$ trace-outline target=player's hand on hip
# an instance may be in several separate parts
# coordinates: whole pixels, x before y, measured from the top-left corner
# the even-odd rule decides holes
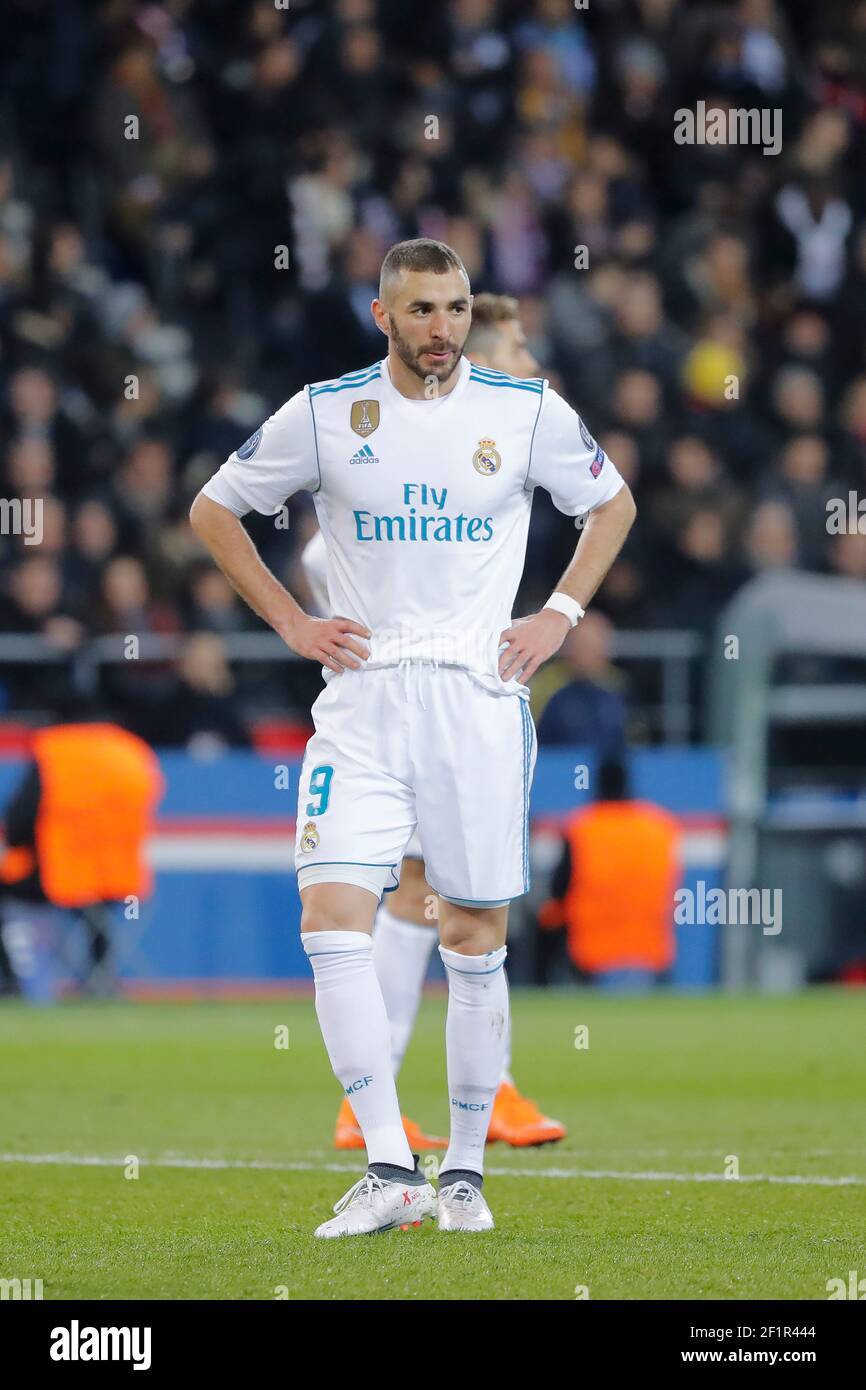
[[[525,685],[542,664],[557,652],[570,629],[569,619],[553,609],[544,609],[538,613],[518,619],[500,635],[499,644],[508,643],[508,649],[499,656],[499,675],[504,680],[519,678]]]
[[[285,637],[288,645],[300,655],[319,662],[330,670],[338,673],[345,669],[359,669],[370,654],[368,645],[357,639],[366,639],[368,643],[372,633],[362,625],[353,620],[339,617],[324,619],[303,615]]]

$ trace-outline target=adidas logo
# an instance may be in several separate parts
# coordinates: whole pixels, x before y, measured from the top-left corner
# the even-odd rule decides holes
[[[349,461],[350,465],[367,464],[374,464],[380,461],[373,453],[369,445],[365,445],[352,456]]]

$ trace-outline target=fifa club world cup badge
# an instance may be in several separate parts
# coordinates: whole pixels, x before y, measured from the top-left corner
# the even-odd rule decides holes
[[[473,465],[478,473],[486,476],[495,474],[501,468],[501,457],[495,446],[495,440],[487,438],[479,440],[479,447],[473,455]]]
[[[304,825],[301,837],[300,846],[302,852],[311,852],[318,847],[320,840],[319,834],[315,825],[311,820]]]
[[[380,403],[375,400],[362,400],[351,403],[350,422],[352,430],[363,438],[368,437],[378,426],[380,422]]]

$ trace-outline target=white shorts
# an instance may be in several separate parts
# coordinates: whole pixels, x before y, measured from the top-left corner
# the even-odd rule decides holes
[[[404,852],[404,858],[410,858],[423,861],[424,855],[419,834],[416,826],[415,830],[412,834]]]
[[[300,778],[295,860],[300,889],[314,882],[351,882],[380,895],[396,887],[401,863],[416,829],[421,838],[429,885],[441,896],[464,905],[497,906],[525,893],[529,886],[528,825],[529,793],[536,757],[536,735],[527,700],[516,694],[497,695],[481,686],[466,670],[413,661],[394,667],[343,672],[330,680],[312,708],[316,731],[307,746]]]

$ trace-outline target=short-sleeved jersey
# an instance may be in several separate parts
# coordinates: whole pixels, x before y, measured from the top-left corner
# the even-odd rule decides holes
[[[331,616],[328,592],[327,553],[324,536],[318,529],[305,546],[301,556],[301,564],[318,614],[322,616]]]
[[[524,563],[533,489],[544,487],[562,512],[578,519],[617,494],[624,482],[574,410],[542,378],[520,379],[473,364],[463,357],[454,389],[431,399],[414,400],[401,395],[391,381],[387,358],[365,369],[300,390],[227,460],[202,491],[240,516],[253,509],[267,515],[279,512],[287,497],[302,489],[311,491],[326,548],[329,607],[333,614],[358,620],[372,631],[369,666],[391,665],[403,659],[429,659],[466,668],[497,692],[516,687],[498,676],[499,636],[508,625]]]

